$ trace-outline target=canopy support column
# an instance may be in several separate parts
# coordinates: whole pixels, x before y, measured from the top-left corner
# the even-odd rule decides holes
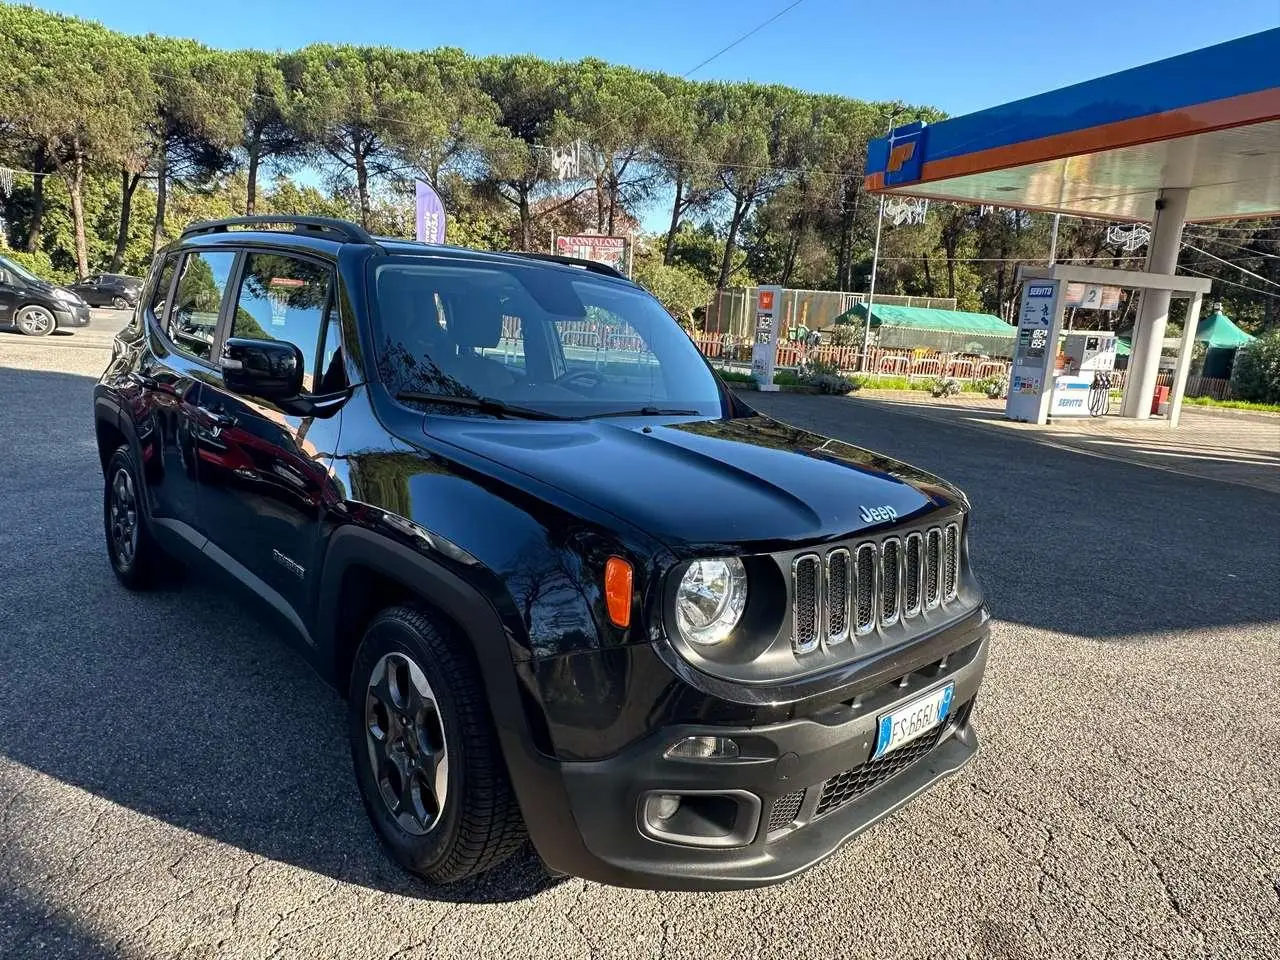
[[[1192,361],[1192,356],[1203,296],[1197,292],[1190,299],[1185,315],[1183,332],[1170,400],[1168,415],[1168,424],[1171,429],[1178,425],[1187,380]]]
[[[1122,416],[1143,419],[1149,418],[1159,368],[1159,364],[1172,292],[1164,289],[1145,289],[1142,295],[1140,310],[1133,335],[1130,368],[1121,409]],[[1145,272],[1170,275],[1175,273],[1189,194],[1189,188],[1168,188],[1161,191],[1153,221]]]

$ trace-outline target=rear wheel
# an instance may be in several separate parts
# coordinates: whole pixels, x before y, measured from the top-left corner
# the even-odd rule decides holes
[[[17,329],[22,333],[29,336],[44,336],[50,334],[56,327],[56,319],[48,309],[38,305],[28,305],[19,309],[14,318],[14,323]]]
[[[132,590],[147,589],[156,585],[162,565],[163,551],[151,536],[142,513],[141,489],[131,453],[128,445],[122,445],[112,454],[106,469],[104,491],[104,528],[109,556],[114,572],[122,584]]]
[[[129,302],[122,296],[116,296],[112,297],[111,304],[116,309],[123,310],[129,308]]]
[[[369,625],[356,656],[349,688],[349,733],[356,777],[367,812],[388,852],[406,869],[435,883],[463,880],[502,863],[521,846],[526,832],[510,785],[476,667],[466,650],[426,611],[415,606],[398,606],[383,611]]]

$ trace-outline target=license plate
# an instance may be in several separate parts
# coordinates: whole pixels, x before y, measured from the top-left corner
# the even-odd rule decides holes
[[[890,713],[879,717],[877,744],[871,760],[878,759],[912,741],[943,723],[949,714],[954,690],[954,683],[950,683],[918,698]]]

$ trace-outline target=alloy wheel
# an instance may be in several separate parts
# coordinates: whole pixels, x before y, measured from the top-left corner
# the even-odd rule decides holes
[[[128,470],[122,467],[115,472],[111,482],[110,517],[110,529],[113,552],[121,566],[127,568],[133,563],[137,551],[138,535],[138,512],[136,495],[132,478]]]
[[[405,653],[394,652],[383,655],[373,669],[366,687],[365,727],[368,756],[378,791],[388,810],[407,833],[425,835],[439,823],[448,792],[448,759],[442,720],[436,697],[421,668]]]
[[[16,319],[16,325],[26,334],[40,336],[50,331],[54,323],[52,316],[44,309],[37,307],[27,307],[18,312]]]
[[[128,301],[123,296],[114,296],[111,301],[114,308],[123,310],[129,307]]]

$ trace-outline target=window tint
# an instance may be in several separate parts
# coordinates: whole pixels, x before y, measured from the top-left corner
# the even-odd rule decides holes
[[[280,254],[251,253],[246,258],[231,335],[252,339],[289,341],[299,347],[304,357],[304,386],[311,388],[316,370],[318,349],[329,296],[331,271],[326,266]]]
[[[172,280],[178,260],[178,255],[172,254],[166,258],[162,267],[155,287],[152,294],[151,309],[156,318],[163,319],[165,306],[172,284]]]
[[[222,300],[235,259],[235,253],[230,251],[188,252],[183,262],[167,326],[168,336],[180,350],[203,359],[210,358]]]

